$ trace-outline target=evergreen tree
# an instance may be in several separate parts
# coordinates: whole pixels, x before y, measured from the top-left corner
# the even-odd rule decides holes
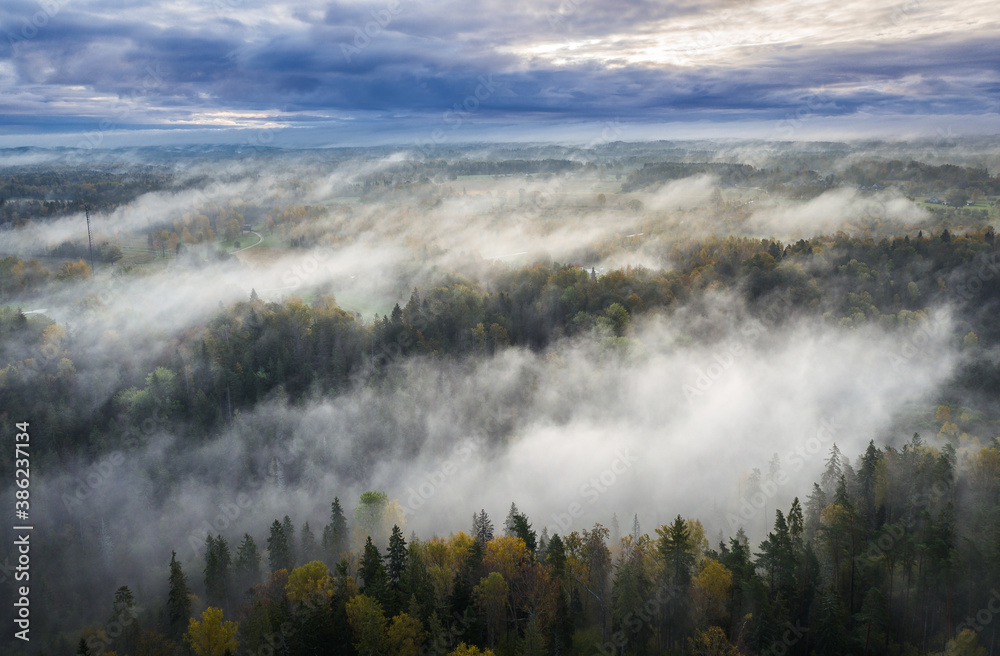
[[[806,502],[805,525],[805,539],[810,542],[816,534],[820,526],[820,522],[821,514],[828,504],[827,496],[818,483],[814,483],[812,491]]]
[[[506,536],[514,535],[515,525],[515,518],[520,514],[515,503],[512,501],[510,509],[504,523],[504,531]]]
[[[167,609],[168,631],[170,636],[175,640],[180,640],[187,629],[188,621],[191,616],[191,603],[186,578],[182,570],[181,563],[176,560],[176,552],[172,552],[171,560],[169,569]]]
[[[521,538],[525,543],[530,553],[534,554],[537,548],[536,537],[536,533],[532,529],[531,525],[525,515],[518,513],[513,517],[513,528],[512,535]]]
[[[260,583],[261,573],[260,569],[261,557],[255,542],[249,534],[245,534],[243,540],[237,550],[234,567],[238,593],[242,594],[252,587]]]
[[[826,462],[826,467],[822,475],[821,480],[822,489],[825,494],[829,495],[833,493],[838,481],[843,474],[841,453],[835,442],[831,449],[830,454]]]
[[[406,542],[398,526],[394,524],[389,541],[386,557],[386,571],[388,583],[394,588],[398,586],[406,569],[408,554],[406,547]]]
[[[302,528],[300,552],[300,558],[303,564],[317,560],[320,556],[318,546],[314,535],[308,523],[309,522],[305,522]]]
[[[228,545],[223,537],[219,534],[215,539],[210,534],[206,538],[206,562],[204,570],[204,579],[207,603],[211,606],[228,608],[228,598],[230,583],[230,553]]]
[[[135,601],[134,596],[127,586],[122,586],[115,592],[112,615],[107,625],[119,628],[116,634],[112,635],[111,650],[123,654],[134,653],[138,646],[141,630],[135,608]]]
[[[684,595],[690,583],[694,561],[694,555],[690,532],[684,519],[679,514],[670,525],[656,529],[659,536],[658,549],[664,564],[665,583],[673,592],[663,609],[668,645],[673,648],[685,623],[687,606]]]
[[[479,513],[473,515],[473,537],[483,546],[494,538],[494,527],[484,508]]]
[[[282,528],[286,543],[288,569],[290,570],[296,566],[298,562],[295,538],[295,530],[289,516],[285,515],[282,522]]]
[[[338,497],[335,497],[334,501],[331,505],[331,521],[324,529],[322,539],[322,545],[326,552],[326,556],[330,562],[337,562],[340,558],[342,553],[347,547],[347,524],[345,516]]]
[[[267,539],[269,566],[272,573],[282,569],[291,570],[290,556],[288,542],[283,524],[275,519],[271,526],[269,536]]]
[[[566,558],[563,540],[558,534],[554,534],[550,540],[545,558],[546,563],[550,566],[554,577],[561,579],[565,576],[565,568]]]
[[[361,591],[381,603],[386,587],[386,574],[382,559],[370,536],[368,536],[364,548],[363,554],[359,562],[359,573],[362,580]]]
[[[801,550],[803,546],[804,530],[804,514],[800,503],[798,497],[795,497],[790,508],[787,518],[789,536],[796,551],[797,552]]]

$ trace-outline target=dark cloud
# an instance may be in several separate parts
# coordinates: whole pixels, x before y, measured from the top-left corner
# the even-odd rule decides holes
[[[18,115],[59,117],[68,129],[80,117],[101,114],[100,104],[128,98],[136,106],[122,126],[187,121],[199,113],[281,110],[284,123],[312,123],[325,113],[378,113],[439,119],[450,109],[463,108],[469,120],[603,119],[614,115],[641,121],[779,119],[807,105],[811,116],[842,116],[861,112],[912,115],[989,113],[997,108],[1000,58],[993,34],[922,31],[912,38],[819,43],[804,39],[734,47],[729,58],[708,58],[700,65],[663,64],[634,55],[632,39],[657,39],[671,20],[708,20],[710,35],[694,34],[704,44],[728,43],[720,30],[732,26],[734,12],[768,5],[748,2],[606,2],[595,0],[560,0],[538,3],[492,0],[472,6],[455,1],[382,0],[363,4],[340,2],[279,8],[253,2],[213,5],[193,14],[170,16],[151,4],[146,18],[138,1],[116,19],[98,3],[84,8],[65,3],[39,20],[40,4],[14,1],[0,9],[7,38],[0,38],[0,90],[9,124],[30,125]],[[564,60],[531,46],[561,47],[577,39],[590,40],[565,52],[585,52],[589,42],[604,39],[619,51],[607,55]]]

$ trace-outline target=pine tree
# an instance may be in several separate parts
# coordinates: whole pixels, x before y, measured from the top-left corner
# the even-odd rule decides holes
[[[308,522],[304,522],[301,535],[300,558],[303,564],[316,560],[319,556],[317,542]]]
[[[228,609],[228,598],[230,583],[230,550],[224,538],[220,534],[214,539],[210,534],[206,539],[206,562],[204,572],[204,578],[207,600],[209,605]]]
[[[370,536],[368,536],[364,548],[363,554],[359,562],[359,572],[363,583],[361,591],[381,603],[386,586],[386,574],[382,559]]]
[[[821,483],[823,492],[828,495],[833,493],[838,481],[843,474],[841,453],[835,442],[831,449],[830,454],[826,462],[826,468],[821,478]]]
[[[816,483],[814,483],[812,492],[808,498],[806,503],[805,524],[805,539],[811,542],[820,527],[820,520],[821,514],[828,504],[826,495],[822,488]]]
[[[494,538],[494,528],[492,522],[484,509],[481,509],[480,513],[473,515],[473,537],[483,546]]]
[[[389,541],[386,557],[386,572],[389,584],[394,588],[398,586],[406,569],[408,553],[406,547],[406,542],[398,526],[394,524]]]
[[[191,603],[188,586],[180,562],[176,560],[176,553],[172,552],[169,577],[168,581],[169,585],[167,608],[168,629],[172,638],[179,641],[183,636],[188,626],[188,620],[191,616]]]
[[[665,606],[668,645],[673,648],[678,632],[684,622],[686,605],[683,593],[690,583],[694,560],[690,532],[685,521],[678,515],[671,525],[655,529],[659,536],[658,549],[665,566],[666,583],[675,591]]]
[[[346,549],[347,543],[347,522],[338,498],[336,496],[331,506],[331,522],[324,529],[322,539],[322,545],[330,562],[336,562],[340,557],[342,552]]]
[[[269,565],[271,573],[282,569],[291,570],[289,554],[288,543],[283,524],[275,519],[271,526],[269,537],[267,538]]]
[[[789,536],[794,547],[797,552],[801,550],[803,546],[804,520],[803,510],[799,501],[798,497],[795,497],[790,508],[787,518]]]
[[[243,540],[237,550],[234,566],[234,571],[237,582],[238,589],[241,594],[245,592],[250,588],[260,583],[261,573],[260,569],[261,557],[255,542],[249,534],[245,534]]]
[[[122,586],[115,591],[112,616],[107,625],[119,627],[119,632],[114,636],[110,646],[113,651],[124,654],[134,653],[138,644],[141,631],[135,609],[134,595],[127,586]]]
[[[295,530],[289,516],[285,515],[282,522],[282,527],[286,542],[288,569],[290,570],[295,567],[298,562],[295,538]]]
[[[530,553],[534,554],[536,550],[537,546],[536,534],[525,515],[519,513],[514,516],[512,535],[521,538],[525,543]]]
[[[516,504],[512,501],[509,512],[505,520],[504,527],[505,535],[509,536],[514,534],[515,518],[519,513]]]
[[[553,576],[560,579],[565,575],[565,570],[566,556],[563,541],[558,534],[554,534],[549,541],[545,560],[550,567],[552,571]]]

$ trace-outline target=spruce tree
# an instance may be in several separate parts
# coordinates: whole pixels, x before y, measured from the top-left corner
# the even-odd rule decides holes
[[[168,630],[171,637],[176,640],[180,640],[187,629],[188,621],[191,615],[191,603],[186,578],[182,570],[181,563],[176,560],[176,553],[172,552],[168,578],[169,587],[167,605]]]
[[[287,568],[289,571],[296,566],[298,559],[298,553],[296,547],[294,526],[288,515],[285,515],[282,522],[282,527],[285,539],[287,554]]]
[[[347,541],[347,522],[338,498],[336,496],[331,506],[331,522],[324,529],[322,539],[322,545],[325,551],[328,562],[335,563],[339,560],[342,552],[346,549]]]
[[[381,603],[384,596],[386,578],[386,574],[381,557],[378,550],[374,545],[370,536],[368,536],[364,547],[363,554],[359,562],[359,571],[363,584],[361,589],[363,593],[373,598]]]
[[[389,582],[393,587],[397,587],[406,569],[408,552],[407,554],[406,542],[398,525],[394,525],[392,531],[389,541],[386,558],[386,572]]]
[[[281,522],[275,519],[271,526],[269,535],[267,539],[269,566],[272,573],[282,569],[290,570],[290,563],[288,542],[284,528]]]
[[[317,543],[314,535],[307,521],[303,525],[301,537],[301,544],[299,548],[300,558],[303,564],[310,562],[319,558]]]
[[[243,540],[237,550],[234,567],[238,590],[241,595],[254,586],[260,583],[261,574],[260,569],[261,557],[255,542],[249,534],[245,534]]]

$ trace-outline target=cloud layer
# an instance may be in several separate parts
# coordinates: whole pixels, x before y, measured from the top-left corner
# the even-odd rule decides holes
[[[968,129],[985,131],[1000,102],[1000,66],[994,36],[1000,24],[1000,9],[987,0],[959,4],[933,0],[886,3],[826,0],[806,6],[786,0],[764,2],[707,0],[671,3],[564,0],[477,3],[475,10],[457,1],[384,0],[373,2],[264,2],[257,0],[157,3],[146,0],[110,4],[106,0],[29,2],[17,0],[0,7],[0,120],[12,135],[97,132],[109,136],[123,132],[166,141],[192,129],[204,141],[240,130],[295,128],[285,139],[320,129],[334,141],[393,131],[405,140],[425,129],[444,128],[449,116],[512,135],[527,126],[562,121],[600,121],[614,117],[639,124],[800,120],[807,116],[818,126],[849,116],[856,131],[873,122],[885,129],[887,116],[918,122],[921,116],[965,116]]]

